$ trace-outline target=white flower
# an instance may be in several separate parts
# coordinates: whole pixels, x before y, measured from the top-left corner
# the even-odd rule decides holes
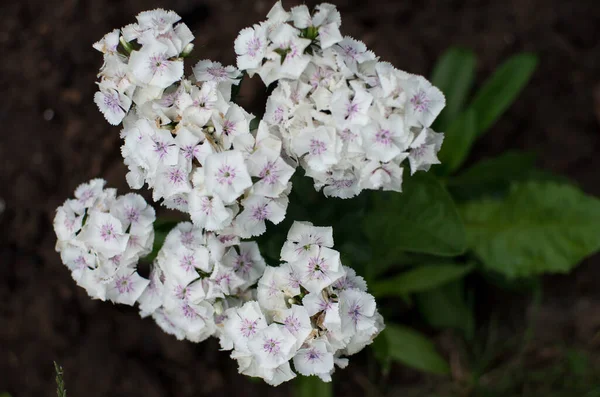
[[[334,301],[332,297],[320,292],[315,293],[309,293],[302,299],[302,303],[310,316],[314,316],[320,313],[324,314],[320,320],[322,324],[320,324],[330,331],[341,331],[341,321],[339,309],[339,303]]]
[[[234,43],[235,51],[237,55],[237,66],[240,70],[253,69],[259,67],[265,55],[267,47],[267,39],[265,27],[256,24],[253,28],[248,27],[240,31],[239,34]]]
[[[437,133],[428,128],[423,128],[410,146],[411,148],[409,156],[408,156],[411,168],[411,175],[420,170],[428,171],[431,165],[440,163],[437,154],[441,147],[444,137],[443,133]]]
[[[279,196],[287,189],[289,181],[295,171],[293,167],[289,165],[281,158],[279,153],[263,149],[257,149],[246,162],[250,175],[260,179],[253,184],[253,189],[256,194],[274,198]]]
[[[84,209],[93,207],[101,199],[104,192],[104,187],[107,181],[97,178],[89,181],[89,182],[79,185],[76,189],[74,194],[77,201],[72,201],[71,204],[77,213],[82,213]]]
[[[350,335],[359,332],[371,329],[375,322],[374,316],[376,311],[376,307],[375,300],[372,295],[362,291],[354,289],[348,289],[340,292],[339,296],[340,302],[340,312],[342,323],[342,329]]]
[[[156,9],[154,10],[146,11],[139,13],[136,17],[140,31],[150,30],[157,35],[164,33],[171,29],[173,24],[179,21],[181,17],[173,11],[161,9]]]
[[[155,312],[163,303],[164,284],[161,280],[164,276],[159,266],[153,266],[149,278],[149,284],[142,294],[138,299],[138,301],[140,308],[140,316],[145,317]]]
[[[76,200],[67,200],[61,207],[57,208],[53,225],[59,241],[62,240],[69,240],[74,238],[81,228],[82,226],[83,215],[76,213],[73,207],[73,203],[76,203]]]
[[[370,60],[375,59],[374,53],[367,50],[365,44],[346,35],[339,43],[332,47],[338,56],[338,58],[340,65],[348,69],[348,73],[357,72],[357,64]]]
[[[275,29],[269,37],[272,41],[272,45],[268,48],[275,53],[271,55],[274,59],[267,61],[273,63],[272,67],[268,67],[269,73],[261,73],[261,77],[266,85],[270,84],[273,81],[283,78],[298,79],[310,61],[310,56],[304,53],[306,48],[311,44],[310,40],[301,38],[299,30],[287,24],[282,24]]]
[[[116,29],[111,32],[105,35],[102,39],[97,42],[93,44],[93,48],[103,53],[108,54],[117,52],[117,48],[119,44],[120,30]]]
[[[367,113],[372,102],[373,97],[356,84],[353,91],[347,88],[339,89],[333,92],[331,99],[331,111],[340,129],[348,128],[353,125],[364,126],[370,121]]]
[[[282,324],[296,339],[296,348],[300,348],[304,342],[309,336],[313,330],[308,312],[305,307],[297,305],[292,305],[289,309],[280,311],[276,313],[273,320],[278,323]]]
[[[233,342],[235,349],[241,351],[248,351],[248,340],[267,327],[267,323],[259,305],[254,300],[246,303],[240,308],[227,309],[227,317],[224,323],[224,332]]]
[[[367,290],[367,286],[366,282],[363,277],[357,275],[355,270],[346,266],[342,266],[345,272],[344,276],[336,281],[333,286],[336,290],[340,290],[355,289],[366,292]]]
[[[138,194],[130,193],[125,195],[118,197],[114,204],[110,209],[110,213],[121,221],[123,228],[133,230],[144,230],[152,226],[155,219],[155,210]]]
[[[291,9],[292,19],[296,28],[305,29],[309,27],[317,27],[320,46],[323,50],[342,40],[342,37],[339,31],[339,27],[341,24],[341,18],[339,13],[336,9],[334,5],[324,3],[316,6],[316,13],[311,18],[308,8],[304,5],[296,6]]]
[[[225,207],[219,196],[209,196],[196,189],[194,189],[190,195],[189,210],[191,218],[195,225],[202,227],[210,231],[221,230],[230,224],[233,217],[233,213],[231,209]]]
[[[91,248],[109,258],[125,251],[129,237],[123,233],[123,229],[120,221],[109,214],[93,210],[89,213],[85,225],[82,230],[82,236],[88,243]]]
[[[409,148],[413,134],[406,130],[404,124],[403,119],[400,115],[394,114],[387,118],[378,118],[369,124],[362,128],[362,144],[368,159],[384,162],[388,162]]]
[[[266,267],[263,275],[258,282],[257,293],[257,299],[261,307],[268,311],[279,311],[287,309],[288,300],[300,294],[300,281],[297,272],[289,264],[285,264],[278,267]]]
[[[245,165],[242,153],[238,151],[233,150],[209,155],[206,159],[205,168],[205,182],[208,193],[216,195],[220,197],[224,204],[229,204],[235,201],[244,191],[252,185],[252,181]]]
[[[304,259],[300,259],[292,263],[291,266],[299,272],[301,284],[310,292],[318,292],[326,287],[331,285],[344,274],[340,259],[339,252],[325,247],[311,249],[308,258]]]
[[[155,42],[144,46],[138,51],[133,51],[130,56],[129,65],[134,80],[146,85],[154,86],[160,88],[166,88],[180,79],[183,75],[183,60],[173,60],[170,58],[178,54],[170,53],[167,46],[158,42]]]
[[[330,166],[338,162],[341,149],[341,145],[337,137],[335,129],[332,127],[320,126],[316,129],[310,127],[301,131],[292,141],[292,146],[294,153],[298,156],[304,156],[303,160],[305,161],[308,167],[317,171],[324,171]]]
[[[242,73],[233,66],[224,66],[220,63],[209,60],[201,60],[194,66],[193,71],[195,78],[199,81],[210,81],[219,83],[226,82],[237,85],[239,84]]]
[[[301,348],[296,354],[293,359],[295,369],[304,376],[317,375],[327,382],[331,381],[330,373],[334,370],[334,361],[333,354],[327,350],[327,345],[325,341],[321,340],[314,340],[305,347]]]
[[[258,195],[251,195],[241,201],[244,209],[236,218],[235,226],[241,238],[247,238],[263,234],[266,230],[265,220],[268,220],[275,224],[279,223],[284,219],[288,202],[287,197],[279,198],[270,198]]]
[[[248,348],[259,366],[268,369],[276,368],[292,358],[295,352],[296,339],[284,326],[273,323],[258,332],[248,340]]]
[[[116,303],[120,303],[132,306],[141,295],[149,284],[149,280],[142,278],[135,270],[128,268],[121,268],[116,273],[111,283],[107,285],[106,297]]]
[[[78,187],[75,192],[76,199],[70,199],[57,209],[54,225],[58,240],[55,249],[60,252],[63,263],[71,270],[73,279],[93,298],[132,305],[143,292],[149,282],[137,274],[135,267],[139,258],[148,254],[151,250],[154,238],[153,223],[155,219],[154,211],[140,196],[133,194],[117,197],[115,189],[104,189],[105,181],[101,179],[95,179]]]
[[[429,127],[445,106],[445,98],[441,91],[430,83],[424,78],[420,76],[414,76],[401,82],[401,86],[405,92],[407,101],[405,115],[408,125],[413,126],[420,126]]]
[[[403,168],[393,162],[387,163],[381,163],[377,161],[371,161],[366,164],[362,170],[360,184],[365,189],[370,189],[375,190],[380,189],[401,192],[402,190],[402,180]]]
[[[253,117],[249,115],[240,107],[238,105],[232,104],[224,115],[222,114],[213,115],[212,119],[217,136],[221,142],[223,149],[230,149],[236,137],[240,137],[249,134],[249,122]]]
[[[281,259],[285,261],[292,262],[300,259],[304,259],[308,258],[313,247],[333,247],[333,229],[330,227],[318,227],[309,222],[294,221],[294,222],[288,233],[287,238],[281,251]]]
[[[258,246],[256,242],[241,242],[239,245],[239,250],[233,247],[226,252],[222,260],[223,264],[233,269],[233,270],[239,277],[245,281],[241,288],[246,288],[252,285],[261,277],[265,270],[266,264],[260,253]]]

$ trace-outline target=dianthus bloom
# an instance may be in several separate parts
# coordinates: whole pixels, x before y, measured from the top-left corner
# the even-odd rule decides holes
[[[281,249],[281,264],[270,267],[262,257],[257,242],[247,240],[266,232],[268,225],[284,221],[292,188],[291,178],[299,165],[325,195],[350,199],[365,189],[401,190],[404,160],[410,165],[411,173],[428,170],[437,160],[444,135],[429,129],[446,102],[442,94],[423,77],[408,74],[377,58],[363,43],[340,33],[341,17],[334,5],[320,4],[311,12],[303,4],[286,12],[278,1],[268,14],[266,21],[241,30],[234,44],[238,68],[210,60],[200,60],[185,77],[184,61],[193,49],[191,32],[175,12],[159,9],[140,13],[135,23],[109,33],[93,46],[105,56],[94,101],[110,125],[121,125],[121,153],[128,172],[125,179],[133,190],[147,185],[154,201],[188,214],[191,222],[180,222],[169,232],[153,260],[148,280],[137,274],[137,263],[153,251],[155,211],[139,194],[118,195],[99,178],[78,187],[74,196],[57,209],[54,226],[58,239],[56,248],[75,280],[93,298],[131,305],[138,302],[141,317],[151,317],[165,332],[197,343],[215,336],[237,362],[240,373],[260,378],[275,386],[300,374],[330,381],[335,367],[346,367],[349,357],[371,343],[385,326],[372,295],[368,294],[365,280],[343,264],[334,246],[332,227],[317,227],[308,222],[294,222]],[[234,102],[243,74],[259,76],[266,85],[275,84],[261,121],[256,118]]]
[[[255,242],[241,242],[234,236],[218,236],[210,232],[205,232],[187,221],[177,225],[168,235],[155,261],[150,275],[151,283],[139,299],[142,317],[150,315],[165,332],[175,335],[179,339],[187,339],[199,343],[212,335],[218,336],[224,310],[241,303],[249,296],[249,287],[253,285],[264,271],[265,263]]]
[[[293,162],[284,159],[281,140],[264,125],[255,131],[250,132],[250,121],[255,117],[231,101],[232,86],[239,85],[242,74],[238,69],[208,60],[199,61],[193,68],[193,75],[187,78],[183,76],[183,59],[191,50],[192,34],[185,24],[179,22],[179,16],[171,11],[155,10],[139,14],[137,23],[115,30],[104,37],[95,47],[104,53],[104,65],[100,73],[100,91],[96,95],[96,102],[110,124],[124,124],[120,135],[123,139],[122,154],[129,171],[126,178],[131,188],[138,189],[147,184],[155,201],[161,200],[165,206],[189,213],[193,224],[210,231],[222,231],[230,229],[232,233],[245,238],[262,234],[266,227],[265,222],[279,223],[285,216],[290,188],[290,179],[294,171]]]
[[[377,189],[401,191],[403,170],[402,163],[408,159],[412,173],[420,170],[427,171],[431,165],[439,163],[437,156],[443,140],[443,134],[434,132],[430,126],[445,105],[444,95],[423,77],[409,74],[381,61],[361,42],[340,34],[341,17],[333,5],[327,4],[318,5],[312,15],[304,4],[286,12],[278,1],[269,14],[266,21],[241,31],[235,43],[238,67],[250,75],[258,74],[267,86],[276,81],[277,85],[268,99],[264,120],[282,139],[286,154],[301,165],[313,180],[316,189],[323,189],[325,195],[346,198],[356,196],[362,189]]]
[[[296,376],[290,365],[299,373],[306,376],[313,375],[320,377],[324,381],[330,381],[335,366],[344,367],[348,364],[345,356],[352,355],[371,343],[384,326],[382,317],[377,311],[374,297],[366,292],[367,286],[364,280],[351,269],[342,265],[339,252],[333,249],[332,227],[316,227],[307,222],[294,222],[281,253],[281,259],[286,262],[276,267],[267,266],[257,285],[257,301],[250,301],[239,307],[230,308],[225,312],[224,331],[221,337],[221,344],[224,349],[233,349],[231,357],[238,361],[240,373],[261,378],[275,386]]]
[[[95,179],[79,186],[75,192],[75,198],[67,200],[57,211],[54,221],[54,228],[58,238],[56,248],[66,266],[71,270],[73,278],[93,298],[131,305],[139,298],[149,282],[138,274],[136,268],[138,259],[150,253],[154,238],[153,223],[155,219],[154,209],[148,205],[142,197],[136,194],[129,194],[117,197],[115,189],[104,189],[105,181],[101,179]]]

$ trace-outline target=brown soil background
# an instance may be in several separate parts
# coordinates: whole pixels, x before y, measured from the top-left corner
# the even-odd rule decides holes
[[[127,191],[119,149],[118,129],[107,124],[93,104],[95,76],[102,58],[90,45],[108,31],[131,22],[137,12],[158,7],[176,10],[196,35],[196,57],[214,59],[231,65],[234,61],[232,43],[239,30],[264,18],[270,7],[271,1],[193,0],[94,0],[2,1],[0,5],[0,93],[0,196],[7,208],[0,216],[0,389],[11,392],[14,397],[54,395],[53,359],[64,365],[69,396],[145,396],[263,395],[286,396],[291,391],[285,387],[273,389],[237,375],[234,363],[212,342],[195,345],[163,334],[149,319],[140,319],[136,310],[90,300],[73,282],[54,250],[55,238],[51,224],[55,208],[65,200],[79,183],[102,176],[122,192]],[[335,1],[343,16],[342,32],[362,40],[384,60],[410,72],[429,75],[435,61],[447,47],[458,45],[473,49],[479,57],[477,76],[480,83],[502,60],[519,51],[531,51],[539,55],[540,65],[530,85],[504,117],[474,149],[474,156],[494,155],[510,148],[531,150],[539,153],[539,165],[574,179],[587,192],[600,196],[600,130],[600,1],[510,0],[339,1]],[[536,318],[542,330],[536,338],[541,344],[567,340],[594,349],[593,337],[600,330],[599,258],[595,256],[570,275],[548,278],[541,312]],[[364,395],[364,358],[358,357],[345,372],[337,372],[339,395]],[[264,94],[259,85],[252,85],[243,92],[246,105]],[[403,382],[417,379],[411,372],[391,380],[400,389]],[[504,302],[503,312],[512,311],[511,302]],[[287,8],[296,2],[284,1]]]

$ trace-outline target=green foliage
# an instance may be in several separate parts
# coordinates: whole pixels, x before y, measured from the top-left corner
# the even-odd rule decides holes
[[[434,68],[431,80],[432,84],[440,89],[444,94],[446,98],[446,106],[438,117],[434,125],[434,129],[444,131],[453,123],[462,110],[474,81],[476,58],[474,54],[471,50],[459,48],[451,48],[444,53]],[[449,138],[446,134],[445,146]]]
[[[388,296],[403,296],[412,293],[420,292],[432,289],[438,287],[454,280],[462,278],[473,269],[473,265],[461,265],[454,263],[443,263],[441,264],[435,264],[418,266],[397,276],[380,281],[370,285],[370,290],[373,295],[377,297]]]
[[[4,393],[0,393],[0,397],[11,397],[11,395],[7,392],[2,392]]]
[[[469,245],[481,260],[486,268],[503,274],[509,277],[521,277],[545,273],[568,272],[583,259],[600,249],[600,200],[587,196],[575,187],[548,182],[515,183],[506,198],[498,199],[483,199],[466,203],[461,209],[466,226]]]
[[[333,397],[333,388],[331,382],[328,383],[324,382],[319,378],[315,376],[298,376],[294,381],[294,397]]]
[[[437,352],[432,342],[426,337],[413,329],[399,325],[393,324],[388,324],[379,338],[383,340],[375,347],[377,356],[383,358],[387,355],[390,359],[419,370],[436,374],[444,375],[449,373],[449,366],[445,359]]]
[[[530,54],[524,53],[512,57],[499,67],[476,94],[473,100],[464,111],[463,108],[474,80],[474,72],[476,61],[474,54],[467,50],[454,48],[447,51],[442,57],[434,69],[431,82],[443,91],[446,96],[447,103],[434,125],[434,129],[445,132],[444,144],[438,156],[442,164],[436,171],[443,175],[448,175],[459,169],[466,159],[476,139],[488,130],[516,99],[531,77],[537,65],[537,58]]]
[[[157,219],[154,225],[155,235],[152,252],[141,260],[147,263],[152,263],[156,258],[160,249],[161,249],[168,234],[179,222],[175,220],[169,219],[165,219],[157,218]]]
[[[445,133],[444,142],[438,156],[442,164],[438,168],[442,174],[450,174],[459,169],[466,159],[476,138],[477,128],[476,112],[472,109],[468,109],[452,122]]]
[[[533,169],[535,161],[535,154],[513,151],[509,151],[497,157],[484,159],[474,165],[456,176],[449,178],[447,182],[447,186],[450,192],[456,197],[463,199],[470,199],[477,198],[483,195],[504,195],[508,190],[511,184],[515,181],[531,179],[538,179],[533,173]]]
[[[477,135],[479,136],[486,132],[509,107],[516,99],[519,94],[529,81],[537,65],[537,57],[532,54],[522,53],[512,57],[501,65],[477,93],[469,106],[475,111],[477,119]]]
[[[417,294],[415,299],[419,311],[429,324],[438,329],[443,329],[448,328],[462,331],[463,335],[469,340],[473,337],[475,329],[475,321],[473,312],[466,300],[464,294],[464,283],[460,280],[456,280],[445,284],[438,288],[430,290]]]
[[[55,379],[57,387],[57,397],[65,397],[67,396],[64,379],[64,372],[62,367],[55,362],[54,361],[54,365],[56,377]]]
[[[449,194],[435,177],[426,173],[418,173],[404,182],[404,190],[402,194],[382,192],[377,195],[374,205],[374,209],[367,215],[364,226],[366,234],[372,243],[372,247],[377,247],[378,256],[377,260],[393,263],[394,257],[403,251],[418,252],[446,256],[453,256],[461,254],[466,249],[466,243],[464,227],[453,201]]]

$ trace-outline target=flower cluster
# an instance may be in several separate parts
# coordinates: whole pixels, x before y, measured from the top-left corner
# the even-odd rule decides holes
[[[188,222],[179,224],[168,234],[152,268],[149,285],[139,299],[141,315],[145,317],[150,315],[165,332],[175,335],[179,339],[186,339],[199,343],[217,332],[217,327],[221,322],[223,310],[238,303],[251,294],[249,290],[263,273],[266,265],[255,242],[241,242],[234,236],[225,236],[217,237],[214,233],[206,232]]]
[[[93,298],[131,305],[139,298],[149,282],[137,273],[136,266],[139,258],[148,254],[152,249],[154,238],[153,224],[155,219],[155,210],[138,194],[128,194],[117,197],[115,189],[104,189],[105,181],[101,179],[94,179],[88,183],[80,185],[75,191],[75,198],[66,200],[57,210],[54,222],[54,227],[58,240],[55,249],[60,252],[63,263],[71,270],[73,279]]]
[[[341,17],[334,5],[320,4],[312,14],[306,6],[293,7],[288,13],[278,1],[263,22],[242,30],[234,43],[238,68],[203,59],[192,68],[192,75],[184,77],[184,60],[193,49],[191,32],[176,13],[159,9],[138,14],[136,23],[112,31],[93,46],[105,55],[94,100],[110,125],[121,125],[122,155],[128,170],[126,180],[132,189],[150,187],[153,200],[188,214],[191,222],[181,222],[169,232],[154,260],[148,280],[137,274],[137,262],[153,250],[155,212],[139,194],[118,195],[99,178],[78,187],[73,198],[57,209],[54,226],[58,239],[56,248],[76,281],[92,298],[139,306],[141,317],[151,316],[165,332],[197,343],[215,336],[238,363],[240,373],[261,378],[275,386],[300,374],[330,381],[335,366],[346,367],[349,356],[369,345],[385,326],[363,278],[341,263],[339,252],[333,249],[332,227],[316,227],[307,222],[294,222],[281,251],[281,265],[268,267],[256,242],[245,240],[266,232],[266,220],[277,225],[285,218],[294,170],[300,165],[326,196],[351,198],[365,189],[401,190],[403,163],[407,158],[412,173],[434,165],[444,136],[429,129],[446,102],[441,92],[422,77],[411,75],[379,60],[362,42],[340,35]],[[250,76],[258,74],[266,85],[276,84],[267,101],[264,118],[250,128],[254,116],[235,103],[231,93],[240,85],[243,71]]]
[[[286,262],[277,267],[266,267],[264,274],[258,282],[256,301],[249,301],[241,306],[228,309],[223,320],[224,331],[221,337],[221,344],[224,349],[233,349],[231,357],[238,361],[240,373],[261,378],[275,386],[296,376],[289,365],[291,360],[296,371],[305,376],[315,375],[326,381],[330,381],[335,365],[346,367],[348,360],[341,356],[354,354],[370,343],[383,328],[383,319],[377,311],[374,298],[366,292],[366,282],[351,269],[342,265],[339,252],[333,250],[332,227],[316,227],[307,222],[295,222],[289,232],[287,241],[281,252],[281,259]]]
[[[240,84],[241,73],[234,67],[207,60],[200,61],[193,69],[193,77],[183,78],[183,59],[191,50],[192,34],[185,24],[172,25],[181,19],[171,11],[155,10],[142,13],[137,17],[138,23],[113,31],[94,46],[104,53],[105,62],[100,74],[100,91],[96,95],[96,102],[110,123],[117,124],[123,121],[121,136],[124,140],[122,154],[129,169],[127,180],[131,188],[140,189],[146,182],[153,191],[153,200],[162,200],[166,206],[189,213],[194,224],[207,230],[230,233],[246,238],[263,234],[266,220],[277,224],[284,218],[288,201],[289,181],[295,169],[281,157],[282,142],[263,125],[254,134],[250,132],[250,121],[255,117],[231,101],[232,86]],[[119,52],[119,42],[124,50]]]
[[[421,170],[428,170],[431,165],[439,163],[437,156],[444,136],[429,128],[446,103],[442,93],[421,76],[412,75],[397,69],[387,62],[382,62],[361,42],[340,34],[341,19],[338,11],[330,4],[319,4],[312,15],[304,4],[285,12],[279,1],[269,13],[266,21],[241,31],[235,42],[238,67],[250,75],[258,74],[267,85],[277,81],[277,86],[268,99],[264,119],[282,138],[286,154],[301,164],[308,175],[313,178],[316,189],[323,189],[325,195],[346,198],[356,196],[362,189],[379,189],[401,191],[402,175],[402,162],[408,158],[412,173]]]

